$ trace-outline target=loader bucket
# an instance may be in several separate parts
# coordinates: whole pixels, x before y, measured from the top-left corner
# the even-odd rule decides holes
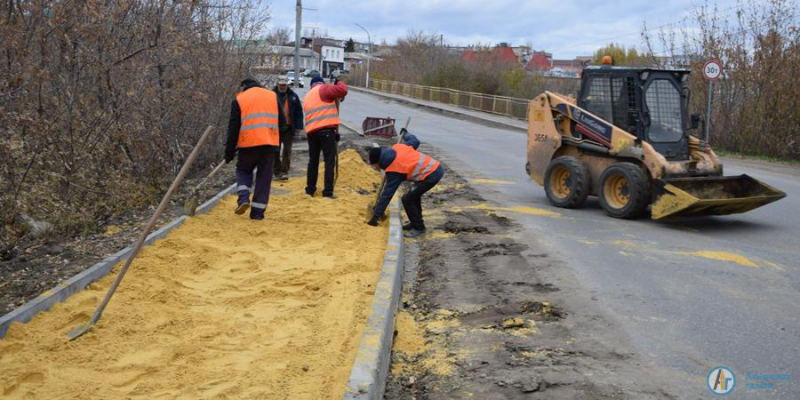
[[[651,214],[653,219],[657,220],[668,217],[678,217],[716,215],[725,215],[746,212],[778,200],[786,196],[784,192],[746,175],[738,176],[681,178],[664,180],[663,192],[652,205]]]

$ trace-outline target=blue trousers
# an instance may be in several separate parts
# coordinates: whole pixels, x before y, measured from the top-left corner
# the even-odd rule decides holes
[[[238,158],[236,170],[238,201],[239,205],[250,202],[250,193],[252,188],[254,171],[255,171],[255,186],[252,197],[250,218],[255,219],[263,219],[268,204],[273,174],[272,173],[274,162],[276,155],[274,148],[270,148],[264,146],[238,149]]]

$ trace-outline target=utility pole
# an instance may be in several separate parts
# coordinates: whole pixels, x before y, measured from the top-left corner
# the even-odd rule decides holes
[[[294,80],[295,86],[299,87],[300,79],[303,79],[300,75],[300,46],[301,34],[302,8],[302,0],[297,0],[296,5],[296,17],[295,40],[294,69],[295,75]]]
[[[366,80],[365,85],[368,90],[369,88],[369,76],[370,70],[371,48],[371,37],[367,29],[357,23],[356,24],[356,25],[367,33],[368,37],[368,46],[367,63]]]

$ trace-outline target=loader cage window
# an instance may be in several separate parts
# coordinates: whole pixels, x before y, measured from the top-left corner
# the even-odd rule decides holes
[[[664,79],[655,79],[647,86],[645,97],[646,104],[651,118],[648,134],[649,140],[653,142],[679,142],[683,137],[683,128],[680,91],[668,80]]]
[[[636,107],[635,88],[632,77],[615,77],[613,78],[602,76],[589,77],[587,88],[584,93],[582,101],[586,109],[593,114],[622,129],[635,134],[636,130],[636,125],[630,126],[628,117],[629,109]]]

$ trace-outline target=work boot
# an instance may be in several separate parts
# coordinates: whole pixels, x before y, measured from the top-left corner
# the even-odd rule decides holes
[[[235,211],[236,215],[243,215],[250,207],[250,203],[248,202],[242,202],[241,204],[240,202]]]
[[[264,218],[264,210],[259,210],[255,208],[252,208],[250,214],[250,219],[255,220],[263,220]]]
[[[426,234],[426,229],[418,230],[413,228],[404,233],[404,237],[409,238],[416,238],[425,234]]]

